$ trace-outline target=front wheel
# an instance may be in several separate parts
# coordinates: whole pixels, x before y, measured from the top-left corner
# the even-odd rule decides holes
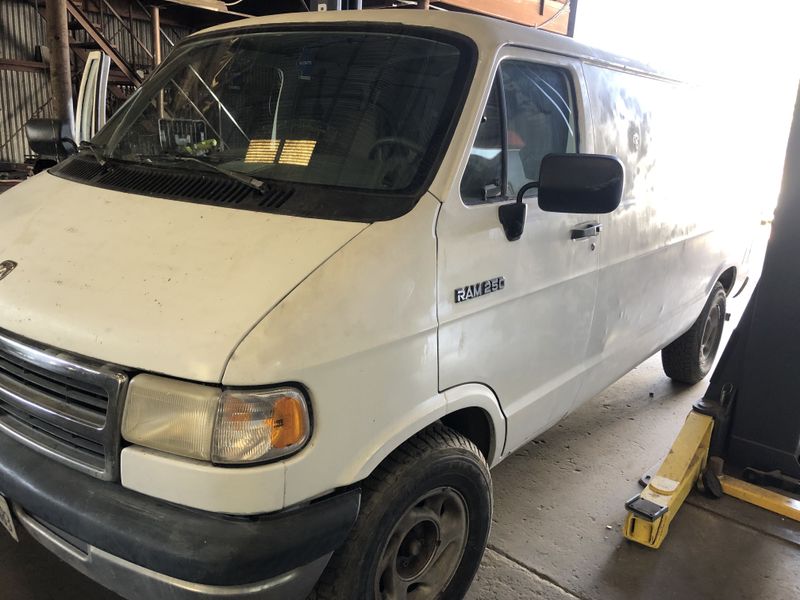
[[[486,461],[472,442],[445,426],[438,424],[428,428],[407,442],[391,455],[364,484],[361,513],[344,546],[334,554],[312,597],[318,600],[418,600],[459,599],[465,596],[479,566],[489,534],[492,511],[491,479]]]
[[[700,316],[690,330],[662,350],[662,365],[667,376],[676,381],[689,384],[696,384],[705,377],[711,369],[720,346],[726,314],[726,293],[723,286],[717,281]]]

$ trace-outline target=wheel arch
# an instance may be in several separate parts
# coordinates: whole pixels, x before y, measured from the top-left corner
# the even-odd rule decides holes
[[[481,451],[491,468],[500,461],[505,447],[506,437],[506,418],[496,395],[492,389],[485,385],[477,383],[469,383],[453,387],[444,392],[447,400],[447,414],[440,420],[446,425],[470,439]]]
[[[720,274],[716,280],[722,284],[725,290],[726,295],[730,296],[734,289],[737,278],[737,269],[734,265],[726,269]]]
[[[464,436],[475,444],[488,462],[496,442],[494,432],[488,415],[483,409],[476,407],[467,407],[446,415],[440,420],[442,424]]]
[[[477,445],[490,467],[500,462],[505,445],[506,435],[506,420],[496,396],[490,388],[482,384],[470,383],[453,387],[438,394],[434,402],[429,401],[425,403],[428,409],[421,415],[402,426],[378,448],[373,449],[369,457],[362,461],[354,475],[348,478],[354,483],[365,479],[387,458],[404,443],[434,423],[440,422],[456,431]]]

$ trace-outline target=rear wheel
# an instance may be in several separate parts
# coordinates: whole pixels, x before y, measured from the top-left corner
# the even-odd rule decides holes
[[[430,600],[462,598],[466,593],[480,564],[490,528],[492,511],[491,480],[486,461],[472,442],[447,427],[437,424],[427,429],[407,442],[388,458],[364,484],[361,514],[346,543],[332,558],[312,598],[319,600]]]
[[[695,384],[704,378],[710,371],[719,349],[726,315],[726,295],[724,287],[717,282],[700,316],[690,330],[662,350],[662,365],[667,376],[676,381],[689,384]]]

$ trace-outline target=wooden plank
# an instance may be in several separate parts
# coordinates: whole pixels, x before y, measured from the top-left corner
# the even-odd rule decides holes
[[[569,23],[570,7],[565,8],[566,0],[513,0],[445,0],[441,3],[473,12],[507,20],[530,26],[538,26],[543,23],[542,29],[563,34],[567,34]]]
[[[33,72],[37,72],[48,69],[48,66],[43,62],[11,59],[5,58],[0,58],[0,70],[16,71]]]

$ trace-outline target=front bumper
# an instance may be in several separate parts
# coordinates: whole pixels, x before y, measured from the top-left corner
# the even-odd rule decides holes
[[[105,587],[130,600],[168,599],[173,600],[208,600],[222,598],[229,600],[301,600],[307,597],[327,564],[330,554],[276,577],[257,583],[234,586],[216,586],[193,583],[165,575],[124,560],[97,548],[79,542],[35,519],[15,505],[14,511],[18,520],[33,538],[68,564]]]
[[[177,506],[127,490],[118,484],[99,480],[58,464],[0,433],[0,492],[9,499],[19,520],[34,538],[81,572],[124,597],[135,600],[220,598],[250,600],[302,600],[310,591],[333,553],[344,541],[359,511],[360,494],[357,489],[334,495],[301,507],[253,517],[225,516]]]

